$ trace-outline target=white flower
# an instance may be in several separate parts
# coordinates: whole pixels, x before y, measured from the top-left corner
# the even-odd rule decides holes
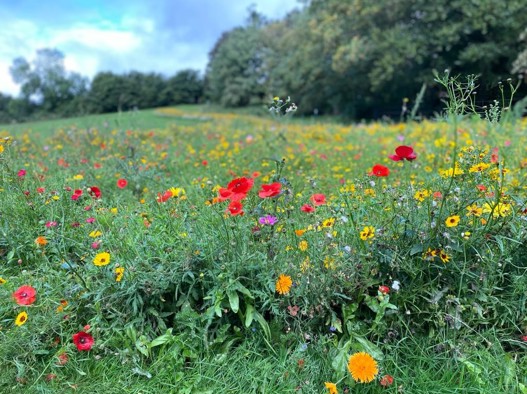
[[[394,281],[393,282],[391,286],[393,290],[394,289],[395,291],[399,291],[400,289],[400,282],[396,280]]]

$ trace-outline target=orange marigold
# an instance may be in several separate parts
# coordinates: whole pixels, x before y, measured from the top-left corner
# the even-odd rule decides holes
[[[348,363],[348,370],[355,381],[361,383],[368,383],[374,380],[378,372],[378,368],[376,362],[370,354],[363,352],[358,352],[350,356]]]
[[[277,279],[275,287],[277,292],[282,295],[288,294],[290,290],[292,285],[292,280],[290,276],[288,275],[280,274],[278,279]]]
[[[35,239],[35,244],[39,246],[44,246],[48,243],[47,239],[43,236],[40,236]]]

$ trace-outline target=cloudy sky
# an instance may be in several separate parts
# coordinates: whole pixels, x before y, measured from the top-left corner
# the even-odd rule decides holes
[[[271,19],[280,18],[295,8],[302,7],[298,0],[48,0],[0,0],[0,13],[2,22],[0,30],[0,92],[17,95],[19,88],[13,82],[8,70],[14,58],[22,56],[30,61],[34,58],[36,50],[42,48],[56,48],[65,54],[66,68],[91,78],[99,71],[112,71],[119,73],[135,70],[144,72],[154,71],[172,75],[179,70],[189,68],[204,70],[208,59],[208,53],[222,32],[244,24],[251,6]]]

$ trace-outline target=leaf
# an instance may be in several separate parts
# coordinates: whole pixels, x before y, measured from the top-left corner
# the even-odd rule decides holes
[[[234,313],[237,313],[239,309],[239,298],[238,294],[236,290],[227,290],[227,294],[229,301],[231,309]]]
[[[254,318],[254,307],[250,304],[248,304],[246,309],[245,318],[245,326],[246,328],[250,327]]]
[[[149,357],[149,349],[147,345],[147,339],[145,336],[141,336],[136,342],[135,345],[138,351],[146,357]]]
[[[349,350],[351,346],[351,342],[347,341],[341,348],[333,359],[332,362],[332,368],[339,374],[343,373],[346,371],[346,367],[348,363],[349,355]]]
[[[154,339],[150,344],[150,348],[152,348],[166,343],[172,340],[173,339],[172,332],[172,328],[169,328],[166,333]]]
[[[258,322],[263,330],[264,333],[267,340],[270,340],[271,338],[271,333],[270,328],[267,322],[263,316],[259,313],[255,311],[253,313],[254,318],[258,321]]]
[[[410,250],[410,256],[413,256],[419,254],[423,252],[423,245],[421,244],[414,244]]]
[[[375,359],[379,361],[381,361],[385,358],[382,352],[378,346],[373,343],[362,337],[357,336],[353,336],[353,339],[357,342],[359,346],[355,345],[354,347],[358,349],[356,350],[361,350],[369,354]]]
[[[521,394],[527,394],[527,386],[523,385],[525,384],[519,383],[518,386],[520,390]]]

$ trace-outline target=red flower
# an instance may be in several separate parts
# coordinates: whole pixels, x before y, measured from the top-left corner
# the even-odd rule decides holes
[[[41,187],[39,187],[36,189],[37,193],[41,194],[45,192],[45,188]]]
[[[26,173],[26,170],[24,169],[20,169],[22,170],[19,170],[17,174],[20,179],[21,177],[21,179],[25,177]]]
[[[74,193],[71,197],[71,199],[75,201],[81,197],[83,193],[83,190],[81,189],[76,189],[75,188]]]
[[[157,200],[156,198],[157,202],[162,203],[160,202],[165,202],[170,199],[173,195],[171,191],[169,190],[168,190],[163,193],[164,194],[158,193]]]
[[[378,291],[384,295],[388,294],[390,290],[388,286],[382,285],[380,285],[378,290],[380,290]]]
[[[310,199],[316,207],[317,206],[322,205],[326,203],[326,196],[323,194],[314,194]]]
[[[368,174],[369,175],[373,175],[379,177],[384,177],[388,176],[390,172],[388,168],[379,164],[375,164],[372,169]]]
[[[281,183],[277,182],[270,184],[265,184],[261,185],[261,189],[258,194],[260,198],[265,198],[277,196],[281,191]]]
[[[237,178],[233,180],[227,185],[227,189],[233,193],[229,198],[233,201],[238,201],[244,199],[249,191],[253,186],[254,180],[251,178],[241,177],[243,178]]]
[[[90,334],[83,331],[80,331],[72,336],[75,345],[79,351],[87,351],[91,350],[91,349],[94,344],[94,340],[92,336]]]
[[[394,379],[393,378],[391,375],[384,375],[380,380],[380,385],[384,387],[387,387],[393,384]]]
[[[312,206],[308,204],[304,204],[300,209],[301,209],[301,211],[308,213],[314,212],[315,210],[316,209]]]
[[[230,199],[233,194],[234,193],[230,190],[225,188],[220,188],[218,192],[218,200],[220,201],[224,201]]]
[[[230,213],[232,216],[241,215],[241,217],[244,213],[243,208],[243,206],[240,201],[236,200],[233,201],[232,200],[227,209]]]
[[[126,187],[128,183],[126,179],[119,179],[117,182],[117,187],[121,189],[125,188]]]
[[[521,339],[523,342],[527,342],[527,335],[525,335],[521,337]]]
[[[405,159],[409,161],[416,159],[416,155],[412,147],[402,145],[404,146],[400,146],[395,149],[395,155],[388,155],[390,156],[388,157],[394,161],[400,161]]]
[[[99,188],[95,186],[93,186],[88,189],[90,194],[93,197],[97,199],[99,199],[101,196],[101,192]]]
[[[36,300],[36,291],[32,286],[26,285],[22,285],[24,286],[19,287],[12,295],[18,305],[29,305],[33,304]]]

